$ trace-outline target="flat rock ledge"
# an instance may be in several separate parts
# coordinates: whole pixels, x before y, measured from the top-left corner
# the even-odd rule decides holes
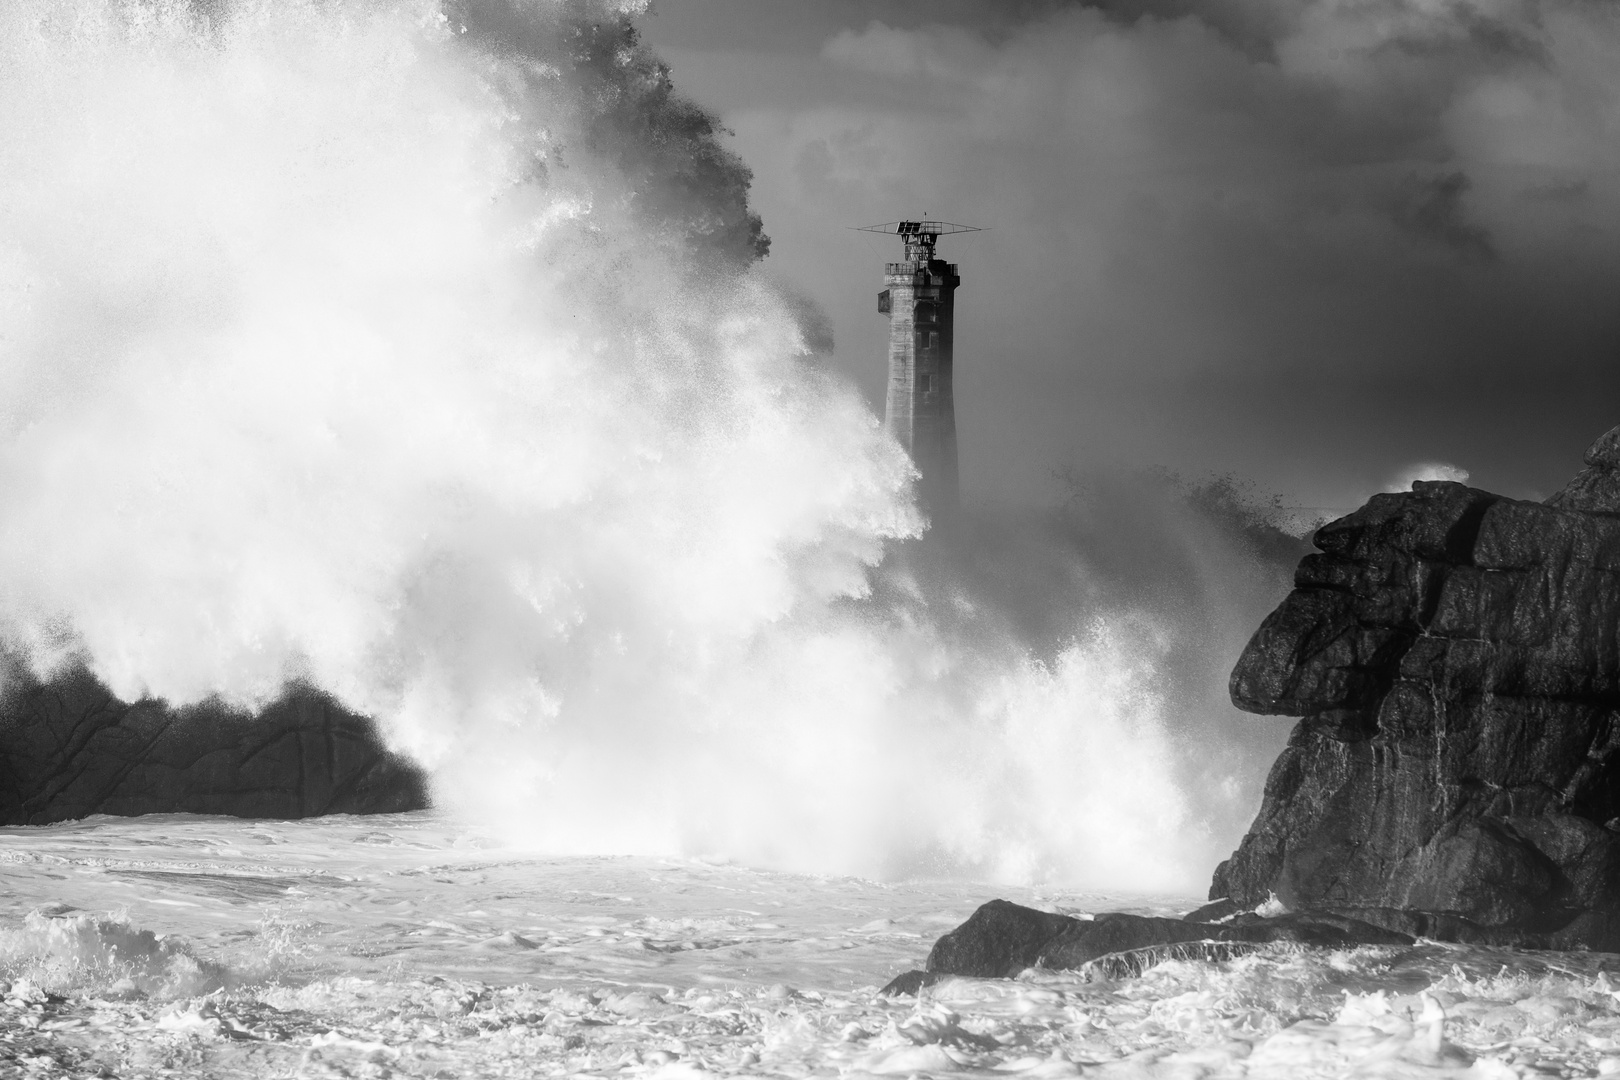
[[[413,763],[387,749],[372,721],[348,712],[315,690],[295,687],[256,716],[209,704],[174,710],[161,701],[122,702],[92,676],[79,669],[41,683],[9,663],[0,702],[0,825],[38,825],[102,814],[126,816],[171,812],[290,819],[337,813],[392,813],[428,807],[427,776]]]
[[[947,977],[1010,978],[1029,968],[1079,971],[1101,978],[1129,977],[1167,959],[1225,960],[1274,941],[1329,948],[1363,945],[1411,945],[1415,939],[1407,934],[1332,913],[1284,914],[1267,918],[1251,912],[1234,914],[1229,904],[1202,908],[1180,919],[1106,912],[1087,919],[1041,911],[998,899],[982,905],[968,920],[936,941],[922,970],[906,971],[880,990],[884,995],[911,995]]]
[[[1450,482],[1417,483],[1411,492],[1375,496],[1364,507],[1316,532],[1316,552],[1300,562],[1293,591],[1257,631],[1232,673],[1231,699],[1248,712],[1302,717],[1270,774],[1259,814],[1236,852],[1214,874],[1210,895],[1249,908],[1275,894],[1289,909],[1338,911],[1376,925],[1433,938],[1539,948],[1620,951],[1620,427],[1588,449],[1583,471],[1545,503],[1518,501]]]

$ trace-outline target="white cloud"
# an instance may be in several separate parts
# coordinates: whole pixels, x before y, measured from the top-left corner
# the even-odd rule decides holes
[[[1410,465],[1401,471],[1385,486],[1384,490],[1395,492],[1411,491],[1416,482],[1425,481],[1448,481],[1466,484],[1470,477],[1470,472],[1466,469],[1450,464],[1441,462],[1428,462]]]

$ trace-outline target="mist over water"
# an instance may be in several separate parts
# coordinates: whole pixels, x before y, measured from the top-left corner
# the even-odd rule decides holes
[[[0,525],[0,629],[40,673],[83,661],[121,696],[263,704],[298,678],[379,719],[390,741],[432,769],[437,800],[544,851],[696,855],[805,870],[872,875],[962,873],[1128,889],[1199,888],[1252,814],[1269,754],[1240,754],[1222,670],[1281,587],[1274,568],[1215,526],[1154,496],[1100,496],[1053,519],[982,514],[962,554],[915,543],[927,525],[910,500],[911,467],[854,390],[812,363],[799,309],[749,266],[766,244],[746,206],[747,170],[726,155],[704,114],[670,95],[661,70],[627,27],[639,4],[578,1],[220,3],[4,0],[0,5]]]

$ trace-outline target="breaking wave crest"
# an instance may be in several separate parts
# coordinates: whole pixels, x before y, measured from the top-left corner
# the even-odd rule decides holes
[[[680,852],[812,870],[880,874],[968,871],[1145,888],[1188,885],[1206,872],[1212,843],[1177,781],[1157,665],[1168,647],[1163,623],[1093,608],[1073,613],[1057,647],[1043,652],[893,550],[926,527],[910,498],[911,467],[855,392],[810,359],[793,304],[748,267],[767,242],[746,206],[747,170],[721,148],[712,119],[680,99],[630,26],[637,5],[593,0],[198,2],[175,0],[4,0],[0,19],[0,487],[0,627],[39,672],[82,661],[121,695],[261,704],[299,678],[380,719],[390,740],[432,768],[440,802],[499,823],[514,839],[553,851]]]
[[[29,1000],[51,994],[91,994],[104,997],[186,998],[209,993],[227,984],[227,970],[195,955],[182,943],[130,925],[127,920],[75,911],[58,906],[29,912],[18,927],[0,928],[0,974],[6,978],[6,995]]]

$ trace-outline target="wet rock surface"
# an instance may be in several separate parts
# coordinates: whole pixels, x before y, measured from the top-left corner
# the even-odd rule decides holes
[[[999,899],[984,904],[963,924],[939,938],[932,948],[926,962],[926,970],[975,977],[1011,977],[1036,964],[1046,947],[1077,923],[1076,919],[1065,915],[1041,911]]]
[[[1216,870],[1210,896],[1253,907],[1273,893],[1291,908],[1337,912],[1403,932],[1450,940],[1547,948],[1620,950],[1620,558],[1620,428],[1588,450],[1585,470],[1545,504],[1513,500],[1450,482],[1417,483],[1410,493],[1377,495],[1358,511],[1317,531],[1318,549],[1298,566],[1295,589],[1257,631],[1231,676],[1232,700],[1251,712],[1303,717],[1270,774],[1261,811],[1236,853]]]
[[[880,991],[889,995],[910,995],[946,977],[1012,978],[1028,968],[1094,971],[1105,978],[1136,973],[1165,959],[1228,959],[1249,947],[1279,942],[1340,949],[1360,945],[1412,945],[1413,936],[1335,913],[1289,913],[1268,917],[1247,911],[1217,922],[1105,912],[1088,918],[1045,912],[997,899],[980,906],[965,923],[941,937],[930,952],[924,970],[907,972],[895,978]]]
[[[388,813],[424,808],[428,801],[425,775],[411,763],[386,749],[371,721],[347,712],[313,690],[293,689],[258,715],[241,714],[213,704],[175,711],[159,701],[122,702],[85,671],[74,671],[42,683],[12,669],[0,705],[0,825],[39,825],[96,814],[129,815],[182,812],[264,818],[296,818],[335,813]]]

